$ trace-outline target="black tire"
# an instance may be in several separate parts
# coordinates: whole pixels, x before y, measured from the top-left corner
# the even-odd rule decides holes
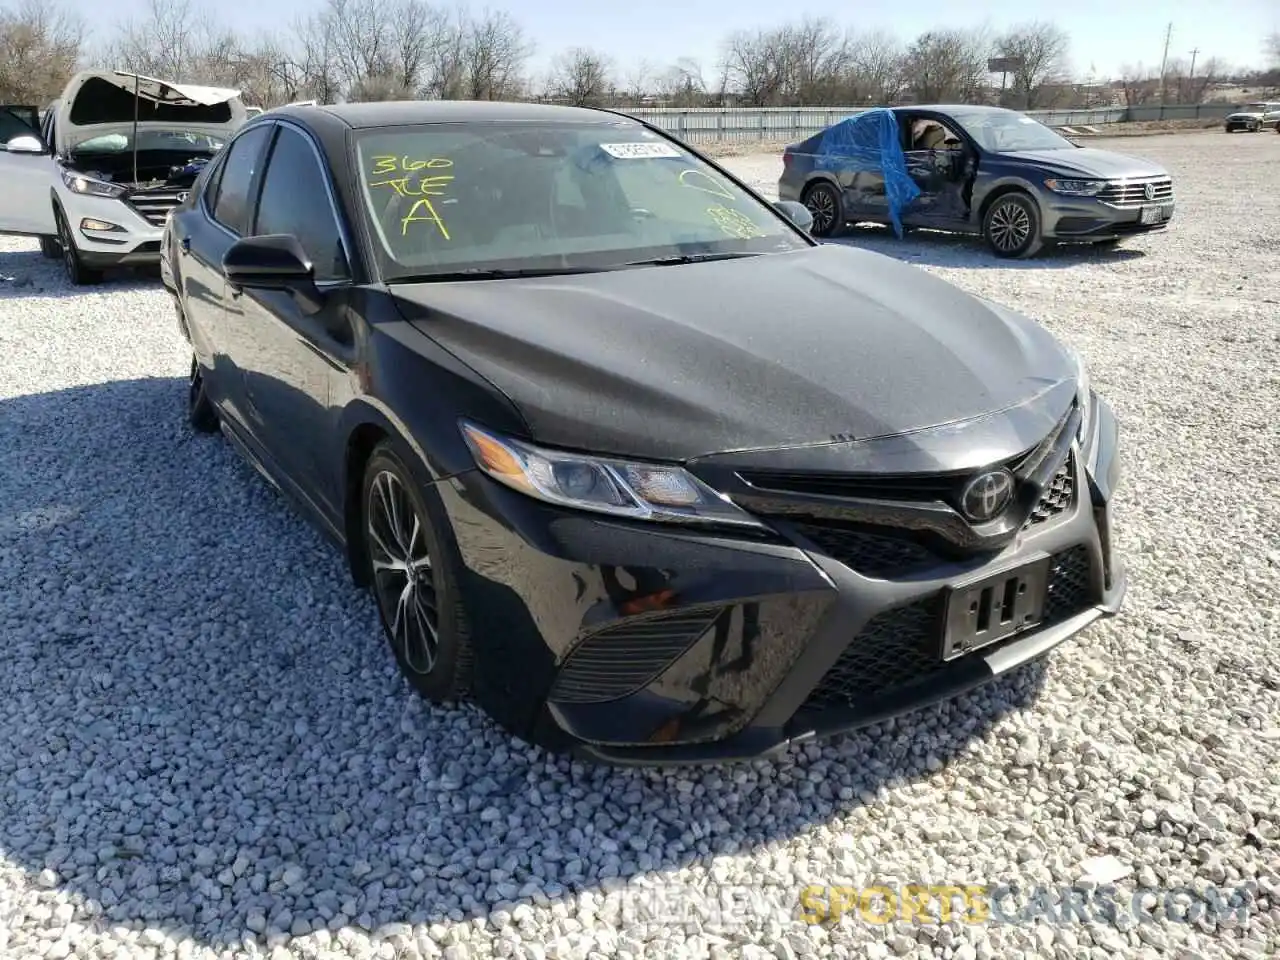
[[[987,208],[983,221],[983,236],[992,252],[1000,257],[1013,259],[1030,257],[1039,252],[1044,243],[1041,231],[1041,220],[1036,203],[1027,193],[1017,191],[999,195]]]
[[[426,699],[437,702],[463,701],[469,697],[473,654],[469,624],[458,585],[461,560],[443,507],[434,491],[419,481],[417,472],[409,467],[409,456],[396,441],[384,440],[375,447],[366,465],[362,482],[360,525],[366,576],[375,598],[383,628],[400,671],[413,688]],[[397,617],[397,604],[406,601],[409,617]],[[401,527],[400,536],[393,534],[393,525]],[[402,568],[408,560],[413,572]]]
[[[52,236],[45,235],[39,237],[40,249],[43,258],[55,260],[62,258],[62,248],[60,240],[56,235]]]
[[[806,188],[802,201],[813,217],[813,225],[810,231],[812,236],[820,238],[838,237],[843,231],[846,223],[840,192],[827,181],[819,181]]]
[[[188,403],[188,419],[193,429],[200,433],[213,433],[219,430],[219,419],[216,409],[208,396],[203,373],[197,358],[193,354],[190,371]]]
[[[101,282],[102,272],[85,266],[74,243],[68,224],[61,210],[55,208],[55,217],[60,245],[60,252],[67,278],[73,286],[91,285]]]

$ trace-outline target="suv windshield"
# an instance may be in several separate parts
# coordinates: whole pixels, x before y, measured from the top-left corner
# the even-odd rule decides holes
[[[794,250],[809,246],[805,238],[768,207],[679,146],[632,122],[595,123],[447,123],[373,130],[357,135],[355,150],[359,184],[385,280],[475,271],[606,269],[641,260],[674,257],[726,256]]]
[[[222,138],[177,128],[140,130],[138,134],[138,147],[139,151],[156,150],[169,150],[183,152],[215,153],[225,144]],[[74,148],[79,153],[118,153],[132,150],[132,141],[128,133],[111,133],[90,138],[77,143]]]
[[[954,115],[956,120],[970,136],[986,151],[1000,153],[1021,151],[1074,149],[1074,144],[1051,129],[1033,118],[1013,111],[975,111],[971,112],[958,112]]]

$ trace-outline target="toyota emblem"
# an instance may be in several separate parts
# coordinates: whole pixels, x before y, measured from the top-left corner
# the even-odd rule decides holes
[[[1156,189],[1154,183],[1147,183],[1144,187],[1144,195],[1147,200],[1153,200],[1155,197]]]
[[[963,512],[972,522],[983,523],[995,518],[1007,507],[1011,500],[1014,488],[1014,478],[1008,470],[1000,469],[979,474],[968,481],[961,494],[960,503]]]

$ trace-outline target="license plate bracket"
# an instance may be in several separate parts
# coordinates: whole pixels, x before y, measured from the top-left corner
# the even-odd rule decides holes
[[[1140,211],[1140,223],[1144,225],[1149,225],[1164,222],[1170,218],[1172,212],[1169,204],[1152,204],[1143,206]]]
[[[952,660],[1036,626],[1043,620],[1050,563],[1047,553],[1025,563],[951,587],[946,593],[944,626],[940,654],[943,661]]]

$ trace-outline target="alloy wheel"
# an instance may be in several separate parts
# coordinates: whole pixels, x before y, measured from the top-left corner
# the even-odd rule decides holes
[[[366,513],[369,552],[376,596],[396,649],[405,665],[416,674],[425,675],[433,669],[439,648],[438,610],[434,576],[424,525],[401,479],[392,471],[382,470],[370,483]]]
[[[819,186],[811,191],[806,199],[805,205],[809,210],[814,220],[812,232],[816,234],[825,234],[833,225],[836,214],[836,199],[828,188]]]
[[[1017,250],[1026,244],[1032,228],[1031,219],[1023,204],[1012,202],[1000,203],[991,213],[989,227],[991,241],[1001,252],[1011,252]]]

